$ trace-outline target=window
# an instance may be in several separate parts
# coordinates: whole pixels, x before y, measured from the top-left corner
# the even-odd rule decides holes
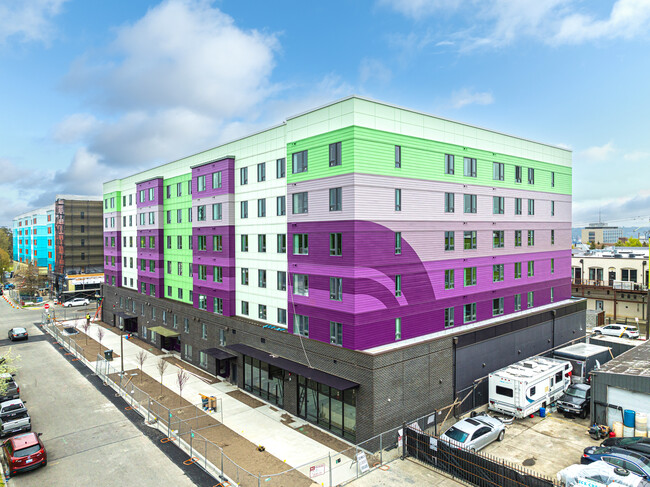
[[[246,167],[242,167],[244,168],[240,168],[240,185],[246,185],[248,182],[248,168]]]
[[[177,212],[177,223],[182,223],[182,209],[178,209]]]
[[[476,213],[477,211],[477,196],[475,195],[469,194],[465,194],[464,197],[464,213]]]
[[[149,188],[148,192],[149,194],[149,201],[153,201],[155,198],[155,189],[153,188]],[[114,207],[114,198],[111,198],[111,207]]]
[[[330,321],[330,344],[342,346],[342,324],[337,322]]]
[[[401,189],[395,189],[395,211],[401,211]]]
[[[294,234],[293,239],[293,255],[308,255],[308,234]]]
[[[522,198],[515,198],[515,215],[522,215]]]
[[[223,267],[219,266],[213,266],[213,281],[219,283],[223,282]]]
[[[266,179],[266,163],[262,162],[264,163],[261,163],[257,164],[257,181],[260,182],[264,182]]]
[[[515,182],[517,183],[521,183],[522,181],[522,167],[520,166],[515,166]]]
[[[286,325],[287,321],[286,314],[286,309],[277,308],[277,320],[279,324]]]
[[[309,296],[309,286],[308,282],[309,280],[308,275],[303,274],[299,274],[293,273],[293,294],[304,296]]]
[[[249,303],[246,301],[242,301],[241,304],[241,313],[244,315],[248,315],[249,313]]]
[[[278,271],[277,274],[277,290],[282,291],[286,291],[286,272],[284,271]]]
[[[149,217],[148,222],[149,220],[149,224],[155,224],[155,214],[154,212],[150,212],[148,213]],[[81,228],[82,234],[84,231],[84,226],[82,226]]]
[[[258,315],[259,319],[266,320],[267,318],[267,309],[266,305],[259,304],[258,307]]]
[[[342,278],[338,277],[330,277],[330,300],[342,301]]]
[[[286,253],[286,234],[278,234],[277,237],[277,253]]]
[[[277,216],[282,216],[286,215],[286,197],[284,196],[280,196],[276,198]]]
[[[449,154],[445,154],[444,158],[445,162],[444,172],[445,174],[454,175],[454,155]]]
[[[336,188],[329,188],[329,211],[342,211],[342,187]]]
[[[528,199],[528,215],[534,215],[534,199]]]
[[[528,277],[533,277],[534,275],[534,261],[528,261]]]
[[[201,331],[202,331],[201,335],[202,339],[207,340],[208,336],[207,331],[207,327],[205,323],[202,323],[201,326]]]
[[[502,296],[501,298],[497,298],[493,299],[493,308],[492,312],[493,316],[498,316],[503,314],[504,312],[504,299]]]
[[[167,223],[170,224],[172,223],[171,209],[166,212],[167,218]]]
[[[213,189],[217,189],[222,187],[222,173],[223,172],[219,171],[212,174],[212,187]]]
[[[264,199],[258,199],[257,203],[258,211],[258,217],[265,217],[266,215],[266,199],[262,198]]]
[[[304,151],[298,152],[292,154],[292,173],[297,174],[295,173],[300,173],[308,171],[308,151]]]
[[[294,333],[301,336],[308,337],[309,335],[309,317],[304,315],[294,314]]]
[[[266,270],[260,269],[258,271],[258,287],[262,288],[266,288]]]
[[[240,204],[240,217],[243,219],[248,218],[248,201],[241,201]]]
[[[217,204],[212,204],[212,219],[215,220],[222,220],[222,203],[215,203]]]
[[[551,201],[551,216],[555,216],[555,201]]]
[[[184,344],[184,349],[185,359],[191,362],[192,360],[193,355],[193,351],[192,346],[188,344]]]
[[[396,144],[395,149],[395,168],[401,168],[401,146],[397,146]]]
[[[476,303],[470,303],[464,305],[464,323],[468,323],[472,322],[476,320]]]
[[[527,304],[528,308],[532,308],[534,305],[534,293],[533,291],[529,291],[527,295]]]
[[[453,251],[455,248],[455,232],[453,231],[445,231],[444,238],[444,250],[447,251]]]
[[[504,181],[504,165],[503,163],[493,162],[493,180]]]
[[[286,175],[286,163],[285,158],[281,158],[276,160],[276,177],[279,179],[284,178]]]
[[[197,206],[197,221],[206,221],[206,206],[204,205],[199,205],[201,206]]]
[[[197,177],[197,191],[200,192],[205,191],[206,189],[206,180],[205,175],[203,175]]]
[[[222,246],[223,239],[221,235],[217,235],[213,236],[213,250],[216,251],[221,252],[223,249],[223,244]]]
[[[266,252],[266,235],[260,234],[262,235],[258,235],[258,252],[262,253]]]
[[[497,231],[493,231],[493,248],[504,248],[504,234],[505,232],[501,230],[501,231],[495,230]]]
[[[182,195],[182,183],[178,182],[180,183],[177,183],[177,197],[183,196]]]
[[[395,255],[401,255],[402,251],[401,232],[395,232],[395,249],[394,251]]]
[[[449,270],[445,270],[445,290],[454,289],[455,285],[455,278],[454,271],[455,270],[451,269]]]
[[[342,256],[342,233],[330,233],[330,256]]]
[[[504,214],[504,203],[505,199],[506,198],[497,196],[493,196],[493,214]]]
[[[551,303],[554,302],[554,289],[552,286],[550,289],[550,301]]]
[[[534,184],[534,169],[532,168],[528,168],[528,184]]]
[[[331,167],[338,166],[342,164],[341,153],[341,148],[342,142],[336,142],[338,143],[333,143],[329,145],[329,166]]]
[[[554,274],[554,258],[551,258],[550,261],[551,274]]]
[[[504,264],[497,264],[493,265],[493,282],[499,282],[504,281]]]
[[[207,368],[207,355],[206,353],[201,351],[202,352],[199,352],[200,363],[199,365],[204,368]]]
[[[551,187],[555,187],[555,172],[551,172]]]
[[[149,263],[149,271],[151,272],[155,272],[155,262],[154,260],[150,260]]]
[[[521,294],[515,294],[514,297],[514,311],[520,311],[521,309]]]
[[[445,193],[444,198],[445,198],[444,207],[444,211],[447,213],[454,213],[455,209],[455,194],[453,193]]]
[[[522,231],[520,230],[515,230],[514,239],[514,243],[515,247],[521,247],[522,245]]]
[[[477,248],[477,232],[475,231],[465,231],[464,234],[464,249],[467,250],[473,250]]]
[[[207,236],[203,235],[199,235],[198,237],[197,235],[197,250],[202,251],[206,251],[207,249]],[[191,243],[192,236],[189,236],[189,240]]]
[[[395,276],[395,296],[399,298],[402,294],[401,287],[402,287],[402,283],[401,274],[400,276],[399,274]]]
[[[241,235],[241,251],[244,252],[248,252],[248,235]]]
[[[445,308],[444,312],[445,324],[445,328],[449,328],[454,326],[454,308]]]
[[[535,240],[534,230],[528,230],[528,243],[527,241],[528,246],[534,246]]]
[[[464,176],[469,177],[477,177],[477,162],[475,158],[469,158],[465,157],[464,160]]]
[[[249,269],[247,268],[242,268],[241,271],[241,284],[244,285],[248,285],[249,283]]]
[[[207,266],[205,265],[198,265],[197,268],[198,279],[201,280],[207,280]]]
[[[467,287],[476,285],[477,280],[476,275],[477,277],[477,268],[475,267],[464,268],[464,286]]]
[[[308,192],[302,192],[300,193],[294,193],[292,196],[293,200],[292,201],[292,213],[297,214],[308,213]]]
[[[521,278],[522,268],[522,264],[521,262],[517,262],[515,263],[514,264],[514,277],[515,279],[519,279]]]

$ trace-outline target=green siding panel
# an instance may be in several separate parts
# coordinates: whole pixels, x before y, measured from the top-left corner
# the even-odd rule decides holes
[[[330,132],[291,143],[287,147],[289,173],[288,184],[342,174],[359,173],[450,182],[564,194],[572,194],[572,170],[568,167],[497,153],[409,136],[355,126]],[[291,153],[308,150],[308,171],[296,174],[292,172]],[[342,165],[329,168],[329,143],[342,141]],[[465,156],[477,159],[477,178],[463,177],[463,160]],[[493,162],[500,162],[505,164],[505,181],[493,181]],[[455,175],[444,174],[444,154],[455,155]],[[401,168],[395,168],[395,145],[401,146]],[[535,185],[527,184],[527,168],[535,168]],[[522,183],[515,183],[515,165],[522,166]],[[555,172],[555,186],[551,188],[551,172]]]
[[[116,212],[114,211],[120,212],[122,204],[121,197],[121,191],[114,191],[116,192],[105,193],[103,198],[104,202],[102,203],[103,213]],[[109,199],[109,204],[111,197],[115,197],[115,208],[111,208],[110,205],[108,209],[105,208],[105,201]]]

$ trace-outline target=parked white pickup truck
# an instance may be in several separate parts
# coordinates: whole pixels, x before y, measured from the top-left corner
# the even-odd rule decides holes
[[[22,400],[16,399],[0,403],[0,436],[4,436],[18,432],[27,431],[31,431],[31,419]]]

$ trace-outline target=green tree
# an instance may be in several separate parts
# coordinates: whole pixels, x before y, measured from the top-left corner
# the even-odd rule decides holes
[[[10,270],[12,265],[12,261],[8,253],[5,249],[0,248],[0,282],[3,280],[4,272]]]
[[[629,238],[624,242],[620,241],[616,244],[619,246],[630,247],[639,247],[643,246],[638,238],[631,238],[633,237]]]
[[[10,257],[13,255],[13,238],[11,229],[7,227],[0,227],[0,249],[5,250]]]

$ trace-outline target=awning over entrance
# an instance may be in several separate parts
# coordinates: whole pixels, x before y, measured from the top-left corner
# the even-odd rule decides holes
[[[173,331],[161,326],[157,326],[155,327],[149,328],[149,330],[157,333],[165,337],[176,337],[180,335],[180,333]]]
[[[275,357],[267,352],[242,344],[233,344],[226,347],[230,349],[276,366],[288,371],[329,386],[339,390],[345,390],[357,387],[359,384],[316,369],[311,368],[293,361],[279,357]]]
[[[219,360],[225,360],[235,358],[237,356],[226,351],[216,348],[209,348],[200,351]]]

